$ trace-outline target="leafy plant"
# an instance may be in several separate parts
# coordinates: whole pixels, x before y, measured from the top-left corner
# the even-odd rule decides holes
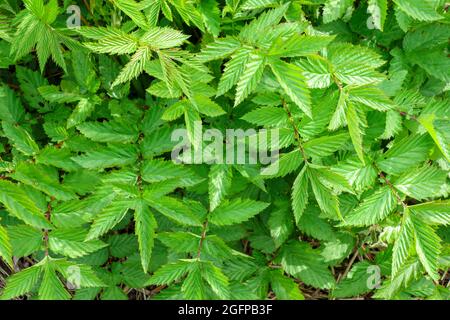
[[[0,298],[5,299],[287,299],[291,300],[355,298],[378,299],[449,299],[450,235],[449,169],[450,165],[450,116],[448,40],[450,33],[448,7],[444,0],[322,0],[300,1],[269,0],[213,1],[146,0],[76,1],[38,0],[0,0]],[[213,161],[217,154],[201,161],[179,163],[188,153],[173,159],[181,144],[172,135],[182,128],[188,132],[184,147],[196,153],[209,147],[199,130],[214,129],[221,136],[214,141],[220,150],[230,151],[227,129],[254,132],[238,141],[251,148],[253,139],[269,138],[262,150],[279,155],[274,162]],[[80,27],[72,28],[67,22],[71,5],[78,5]]]

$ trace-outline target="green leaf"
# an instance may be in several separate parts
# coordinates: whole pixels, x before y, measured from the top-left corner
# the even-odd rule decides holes
[[[273,0],[247,0],[243,3],[241,4],[240,9],[245,10],[251,10],[269,8],[271,7],[277,2]]]
[[[55,168],[43,165],[34,164],[22,162],[16,166],[16,170],[12,176],[15,179],[23,183],[31,186],[48,194],[60,200],[68,200],[77,198],[76,194],[64,185],[59,183],[59,178],[57,170]]]
[[[202,49],[201,53],[197,56],[199,60],[204,62],[219,59],[223,59],[234,53],[237,49],[241,47],[241,43],[236,39],[232,37],[225,37],[217,39],[213,42],[206,45],[206,47]]]
[[[134,142],[138,137],[138,132],[137,128],[131,125],[116,121],[111,121],[102,123],[96,122],[86,122],[81,124],[77,126],[77,129],[87,137],[94,141],[104,142],[127,143]]]
[[[434,21],[444,18],[436,12],[436,1],[430,0],[395,0],[396,5],[404,12],[411,17],[420,21]]]
[[[186,204],[172,197],[167,197],[169,196],[154,198],[149,195],[150,194],[145,193],[144,198],[150,206],[168,218],[173,220],[183,225],[192,226],[201,226],[202,224],[200,220],[200,213],[192,211],[190,207]]]
[[[384,299],[391,299],[395,297],[398,292],[409,284],[412,280],[416,279],[422,271],[420,263],[415,257],[414,259],[410,259],[403,264],[397,276],[389,281],[386,281],[380,289],[378,289],[374,297]]]
[[[139,202],[136,206],[134,216],[136,226],[136,234],[138,238],[140,255],[141,255],[141,263],[145,273],[149,270],[152,254],[152,252],[156,235],[155,231],[157,226],[157,223],[151,211],[147,205],[143,201],[139,201]]]
[[[287,123],[288,117],[286,111],[281,108],[271,107],[263,107],[251,111],[245,114],[241,119],[242,119],[250,123],[262,126],[278,126]]]
[[[398,175],[419,164],[425,160],[432,145],[430,139],[427,135],[412,135],[401,140],[396,142],[393,147],[388,150],[384,155],[377,160],[377,166],[386,173]]]
[[[32,137],[28,131],[23,128],[19,126],[14,125],[8,122],[3,121],[2,126],[4,133],[7,138],[11,140],[15,148],[26,155],[31,156],[36,154],[39,152],[39,148],[37,144]]]
[[[142,179],[146,181],[151,183],[175,178],[180,179],[184,178],[195,177],[195,174],[187,167],[180,164],[177,164],[171,161],[167,161],[160,159],[154,159],[150,160],[146,160],[143,165],[141,173]]]
[[[263,73],[266,63],[265,57],[255,52],[251,52],[248,57],[248,61],[243,69],[241,74],[237,83],[236,91],[236,95],[234,105],[235,107],[241,103],[245,98],[255,90],[262,77]]]
[[[397,205],[397,201],[392,191],[386,186],[381,188],[380,188],[371,195],[363,199],[361,203],[352,212],[345,216],[343,225],[358,226],[369,226],[379,222],[385,218],[391,213],[393,212]]]
[[[60,259],[56,260],[53,260],[54,268],[69,282],[76,287],[87,288],[91,288],[106,287],[106,284],[101,280],[90,266],[76,263],[68,261],[64,259]]]
[[[406,52],[412,52],[422,50],[428,50],[433,49],[447,42],[449,27],[448,25],[440,24],[429,24],[427,25],[421,26],[409,31],[405,36],[403,40],[403,46]]]
[[[373,185],[377,177],[377,172],[374,167],[370,164],[363,165],[360,160],[356,157],[351,157],[340,163],[332,168],[332,171],[336,172],[345,178],[357,192],[367,189]]]
[[[444,171],[432,166],[424,166],[405,173],[396,180],[394,184],[395,188],[413,198],[420,200],[426,198],[440,196],[443,190],[447,175]]]
[[[184,115],[186,125],[187,133],[189,140],[195,149],[198,149],[200,146],[202,141],[201,140],[202,137],[201,126],[202,123],[201,118],[197,110],[196,111],[193,107],[189,107],[185,109]]]
[[[23,295],[32,291],[38,283],[42,273],[42,265],[38,264],[31,267],[24,269],[19,272],[12,275],[7,279],[6,285],[0,297],[3,300],[9,300]]]
[[[366,293],[372,290],[368,287],[368,283],[370,275],[369,271],[371,266],[370,262],[364,261],[355,263],[349,272],[343,280],[339,282],[335,288],[332,293],[333,297],[340,298],[355,297]]]
[[[354,147],[360,161],[365,164],[363,145],[363,140],[365,133],[365,129],[368,127],[366,117],[363,110],[357,106],[352,103],[348,103],[346,113],[346,119],[350,136]]]
[[[66,103],[75,102],[80,100],[84,98],[83,96],[75,92],[72,92],[60,91],[58,87],[53,85],[48,85],[46,86],[42,86],[38,88],[39,93],[41,94],[44,99],[49,101],[51,102],[62,103]]]
[[[325,262],[330,265],[334,265],[339,263],[343,261],[346,257],[350,255],[355,244],[353,240],[353,237],[347,234],[339,233],[341,234],[337,234],[336,238],[331,241],[324,243],[323,248],[321,254]]]
[[[95,107],[95,105],[99,103],[100,102],[96,99],[86,99],[84,98],[80,100],[75,108],[72,113],[67,120],[67,128],[70,128],[75,126],[81,123],[88,118],[93,111],[94,111]]]
[[[72,66],[77,83],[84,89],[88,90],[90,92],[96,92],[100,85],[100,80],[98,79],[95,71],[93,62],[89,55],[85,52],[79,51],[72,51]]]
[[[326,157],[331,155],[335,152],[339,150],[345,145],[348,140],[348,134],[344,133],[339,134],[326,136],[322,136],[308,141],[303,144],[303,147],[307,155],[313,157]]]
[[[439,47],[438,49],[426,51],[419,51],[408,54],[408,58],[414,63],[418,65],[431,75],[443,81],[448,82],[450,79],[449,62],[445,54]]]
[[[286,3],[281,5],[274,9],[264,12],[256,19],[252,21],[243,28],[242,29],[238,37],[245,42],[254,40],[254,38],[263,37],[266,35],[261,31],[268,31],[269,28],[278,24],[285,14],[290,4],[291,3]]]
[[[48,146],[39,153],[36,157],[36,163],[63,169],[69,172],[77,170],[81,168],[71,159],[72,153],[68,148],[59,148],[52,146]]]
[[[358,102],[378,111],[387,111],[393,109],[394,105],[392,101],[379,89],[373,86],[362,86],[349,89],[349,97],[350,101]]]
[[[39,300],[69,300],[71,296],[67,290],[64,287],[57,275],[52,265],[48,262],[43,265],[43,276],[42,281],[39,288]]]
[[[330,65],[327,60],[322,57],[318,55],[310,55],[304,59],[299,59],[294,63],[303,69],[303,74],[305,77],[309,88],[328,88],[331,84],[331,76]]]
[[[185,275],[190,271],[192,267],[192,263],[188,260],[179,260],[178,262],[171,263],[164,265],[157,270],[152,276],[146,285],[158,285],[169,284],[179,279]]]
[[[209,178],[208,189],[209,195],[210,211],[213,211],[225,198],[230,191],[233,174],[232,167],[224,164],[217,164],[211,166],[209,173]]]
[[[347,43],[333,43],[330,47],[328,58],[337,69],[341,69],[341,67],[345,67],[346,64],[352,66],[355,64],[363,65],[366,68],[374,69],[379,67],[385,64],[385,62],[380,55],[366,46],[362,45],[354,45]]]
[[[149,29],[139,40],[146,43],[154,48],[161,49],[165,49],[180,46],[185,40],[189,38],[189,36],[185,35],[179,31],[171,28],[166,27],[162,28],[154,27]]]
[[[332,190],[337,194],[339,194],[343,192],[354,193],[351,186],[345,177],[340,174],[333,171],[331,167],[322,166],[313,164],[309,164],[309,166],[317,171],[319,171],[318,178],[324,185]]]
[[[128,16],[141,28],[146,29],[148,28],[148,23],[144,15],[140,11],[140,4],[137,2],[133,0],[114,0],[113,3],[116,6]]]
[[[271,271],[271,286],[278,300],[304,300],[305,298],[299,288],[298,284],[291,278],[286,277],[281,273],[276,270]]]
[[[21,103],[19,98],[15,95],[14,91],[6,86],[0,86],[0,119],[7,122],[12,123],[19,123],[23,121],[25,115],[25,111]]]
[[[221,77],[218,85],[216,97],[222,95],[231,89],[239,80],[244,71],[246,65],[249,60],[252,49],[249,47],[242,47],[233,54],[230,59],[225,65],[224,71]]]
[[[169,248],[175,252],[182,253],[188,253],[197,252],[199,243],[200,239],[200,236],[189,232],[183,232],[160,232],[157,236],[160,241]]]
[[[270,217],[268,221],[268,225],[270,230],[271,235],[274,240],[276,246],[279,247],[288,239],[294,229],[294,225],[291,212],[286,208],[281,208],[281,209],[271,212]]]
[[[386,124],[385,129],[383,133],[380,137],[382,139],[389,139],[393,137],[401,130],[402,126],[402,120],[401,116],[398,112],[393,110],[390,110],[386,112]]]
[[[97,151],[91,151],[83,155],[71,158],[77,163],[84,168],[89,169],[99,169],[118,166],[122,166],[131,164],[135,162],[137,158],[137,151],[135,146],[131,145],[119,146],[121,145],[111,145],[106,148],[102,148]]]
[[[124,258],[134,253],[139,250],[138,245],[137,236],[130,234],[114,234],[109,236],[107,241],[109,246],[108,248],[110,255],[116,258]],[[139,204],[136,200],[135,208],[138,208]],[[136,232],[136,219],[135,221],[135,234]]]
[[[26,193],[25,191],[18,186],[8,181],[1,180],[0,183],[0,202],[3,204],[10,214],[20,219],[29,225],[39,228],[51,229],[52,225],[45,219],[44,213]]]
[[[415,215],[417,215],[418,219],[430,225],[443,224],[443,225],[450,224],[450,208],[448,199],[441,201],[436,201],[428,202],[411,206],[408,207],[411,212]]]
[[[338,80],[350,85],[357,85],[357,86],[377,83],[383,80],[385,76],[376,70],[378,68],[385,63],[378,54],[365,46],[357,45],[353,45],[346,43],[334,43],[329,45],[328,58],[334,68],[334,74]]]
[[[10,242],[13,250],[13,255],[17,257],[22,257],[27,256],[31,254],[36,251],[40,250],[41,246],[43,243],[42,231],[26,225],[18,225],[16,226],[12,226],[7,229],[10,238]]]
[[[185,299],[192,300],[202,300],[206,299],[206,295],[205,291],[206,287],[204,280],[202,276],[202,267],[203,265],[198,262],[194,262],[191,266],[190,270],[182,285],[181,290]]]
[[[422,114],[418,119],[422,126],[424,126],[442,153],[449,162],[450,160],[450,139],[449,139],[445,129],[448,125],[448,121],[436,119],[435,114]]]
[[[300,231],[311,237],[316,239],[329,241],[335,239],[335,233],[331,225],[326,220],[319,217],[320,211],[319,207],[314,207],[310,205],[304,212],[301,217],[297,224]]]
[[[9,266],[13,267],[12,256],[12,247],[10,243],[10,241],[7,230],[2,226],[0,224],[0,256]]]
[[[293,184],[292,191],[292,209],[294,213],[295,220],[297,225],[300,223],[303,213],[308,203],[308,177],[306,173],[307,167],[305,166],[300,172],[295,180]]]
[[[297,169],[303,161],[301,153],[299,149],[281,155],[276,161],[272,163],[268,166],[262,169],[261,175],[266,176],[272,178],[279,177],[283,177]]]
[[[281,87],[293,102],[308,116],[312,119],[311,104],[311,100],[310,93],[307,86],[305,77],[303,75],[303,70],[299,66],[274,59],[275,60],[270,60],[269,64],[275,76]]]
[[[228,289],[229,283],[228,278],[222,273],[221,269],[217,267],[210,262],[203,262],[201,266],[202,266],[201,273],[202,271],[202,276],[209,285],[214,293],[221,299],[228,299],[230,294],[229,287]]]
[[[411,216],[411,221],[414,227],[415,241],[415,248],[420,261],[429,275],[436,281],[440,279],[438,272],[438,259],[441,247],[440,239],[433,228],[429,225],[425,224],[414,216]]]
[[[22,13],[22,18],[17,24],[16,35],[11,46],[11,52],[16,61],[23,57],[35,48],[37,53],[40,68],[42,73],[50,55],[56,64],[66,71],[66,65],[63,56],[61,42],[72,49],[75,47],[79,48],[76,42],[70,38],[66,37],[51,25],[56,19],[59,10],[57,1],[50,1],[44,6],[43,1],[31,2],[26,0],[26,9]]]
[[[129,81],[135,78],[142,73],[145,67],[146,63],[150,60],[151,56],[151,50],[147,47],[139,47],[133,55],[130,60],[121,71],[117,77],[114,81],[111,86],[113,87],[125,82]]]
[[[113,202],[103,209],[101,213],[96,216],[92,225],[86,237],[86,240],[90,240],[95,239],[101,236],[107,232],[120,222],[125,216],[129,208],[133,206],[130,200],[119,199],[115,199]]]
[[[224,202],[213,211],[209,220],[211,223],[219,226],[223,226],[235,224],[240,223],[246,221],[259,213],[268,207],[270,205],[267,203],[253,200],[249,199],[237,199],[225,202]]]
[[[164,113],[161,118],[164,120],[168,121],[172,121],[177,119],[183,115],[184,114],[184,110],[189,107],[189,102],[186,100],[181,100],[169,106],[164,112]]]
[[[324,184],[323,180],[324,177],[320,170],[316,169],[308,168],[306,172],[309,178],[310,183],[317,202],[319,206],[323,213],[327,215],[328,218],[337,220],[341,220],[342,217],[339,206],[339,200],[336,194],[335,194]]]
[[[220,105],[213,101],[205,95],[201,94],[197,94],[193,96],[191,100],[194,104],[197,109],[200,113],[210,117],[215,117],[223,115],[226,113],[222,108]]]
[[[318,251],[311,248],[308,244],[299,242],[293,242],[283,247],[281,254],[281,263],[285,272],[291,275],[299,278],[305,283],[314,287],[322,289],[331,288],[335,282],[333,277],[325,262],[322,259]]]
[[[393,250],[392,267],[392,274],[395,278],[401,268],[406,261],[414,252],[414,226],[408,211],[405,210],[400,229],[399,235],[397,239],[394,244]]]
[[[97,28],[89,27],[82,27],[77,31],[85,37],[95,40],[98,40],[98,42],[88,42],[83,44],[92,51],[99,53],[120,54],[130,54],[136,51],[138,44],[138,38],[133,35],[130,35],[119,29],[114,28],[96,27]]]
[[[78,258],[94,252],[103,248],[107,246],[104,242],[97,240],[84,241],[88,232],[83,229],[77,229],[58,229],[53,231],[49,234],[49,238],[48,243],[50,250],[56,253],[72,258]]]
[[[325,6],[323,10],[323,21],[324,23],[328,23],[338,19],[341,18],[348,9],[353,4],[353,0],[328,0],[325,2]]]
[[[293,57],[304,56],[316,53],[324,48],[335,38],[331,36],[300,36],[295,34],[286,40],[282,38],[278,38],[273,44],[272,47],[268,53],[269,56],[282,57]]]

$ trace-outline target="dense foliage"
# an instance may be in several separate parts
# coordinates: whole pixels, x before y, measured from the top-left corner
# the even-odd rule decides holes
[[[0,0],[0,297],[4,299],[325,299],[354,298],[389,299],[449,299],[450,235],[449,169],[450,165],[450,61],[448,54],[450,19],[445,0],[140,0]],[[173,130],[186,128],[188,143],[194,152],[209,145],[195,130],[200,120],[204,129],[256,129],[255,139],[265,134],[270,141],[265,151],[279,151],[279,159],[271,163],[177,163],[171,156],[179,141],[172,141]],[[229,140],[218,143],[227,150]]]

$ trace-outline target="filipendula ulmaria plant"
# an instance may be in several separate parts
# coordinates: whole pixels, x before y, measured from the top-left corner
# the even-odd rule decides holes
[[[450,34],[448,9],[443,0],[329,0],[309,1],[257,0],[235,1],[116,0],[110,1],[0,0],[0,298],[5,299],[329,299],[362,297],[376,299],[449,299],[450,235],[449,169],[450,155],[450,120],[448,39]],[[172,161],[179,144],[171,135],[179,128],[187,131],[186,146],[197,152],[208,145],[198,133],[198,123],[205,129],[217,129],[225,135],[227,129],[257,129],[241,142],[251,149],[253,139],[269,139],[262,151],[280,153],[273,163],[182,163]],[[68,25],[70,4],[78,4],[80,26]],[[218,144],[228,152],[228,137]]]

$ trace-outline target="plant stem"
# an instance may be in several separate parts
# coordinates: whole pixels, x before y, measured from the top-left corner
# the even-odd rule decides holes
[[[207,217],[203,225],[201,236],[197,253],[197,259],[199,260],[201,256],[201,252],[203,245],[204,241],[206,238],[207,229],[208,225],[208,219]]]
[[[401,204],[405,209],[407,206],[407,204],[403,201],[395,188],[388,178],[385,175],[376,165],[377,164],[373,164],[373,166],[377,171],[379,176],[386,184],[392,192],[396,198],[399,204]]]
[[[288,108],[284,99],[283,99],[282,103],[283,107],[287,113],[289,120],[294,130],[294,136],[298,144],[299,149],[301,153],[306,164],[309,163],[308,158],[304,150],[301,137],[299,133],[299,131],[296,125],[295,126],[295,121],[292,115],[292,114]]]
[[[45,217],[48,222],[51,223],[51,215],[52,207],[51,202],[55,200],[56,199],[52,196],[50,199],[50,200],[47,205],[47,210],[45,213]],[[49,236],[48,229],[44,229],[44,234],[43,238],[45,247],[45,256],[49,256],[49,249],[48,242]]]

